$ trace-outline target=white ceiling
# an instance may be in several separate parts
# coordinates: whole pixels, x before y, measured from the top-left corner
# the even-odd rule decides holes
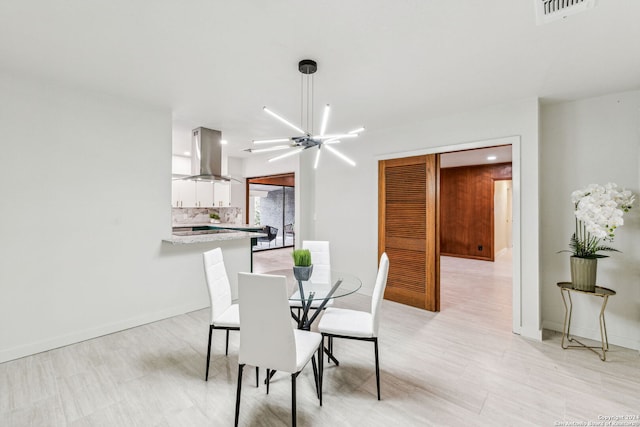
[[[369,133],[404,122],[536,96],[548,103],[640,88],[640,0],[599,0],[594,9],[537,27],[533,0],[466,0],[444,1],[409,0],[241,1],[197,0],[132,1],[128,0],[3,0],[0,4],[0,70],[45,79],[128,98],[151,105],[172,109],[177,135],[184,135],[185,144],[174,147],[176,155],[188,149],[190,129],[201,126],[222,130],[230,155],[250,146],[251,139],[291,136],[288,128],[266,115],[261,108],[266,105],[295,121],[300,116],[300,76],[296,64],[305,57],[317,60],[319,69],[315,76],[316,123],[320,123],[320,104],[332,104],[332,118],[328,132],[349,130],[364,124]]]

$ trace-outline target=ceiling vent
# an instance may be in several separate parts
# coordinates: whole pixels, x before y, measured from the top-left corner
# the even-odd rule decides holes
[[[592,8],[595,6],[596,0],[534,0],[536,5],[536,10],[537,24],[540,25],[545,24],[558,19],[562,19],[574,14],[579,13]]]

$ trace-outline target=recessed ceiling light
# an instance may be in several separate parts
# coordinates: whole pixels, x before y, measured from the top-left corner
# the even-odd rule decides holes
[[[191,154],[191,152],[189,151],[185,151],[183,154],[186,156],[190,156]]]
[[[221,144],[223,145],[227,145],[228,143],[228,141],[226,140],[221,140]]]
[[[487,159],[487,160],[492,161],[497,159],[498,158],[494,155],[490,155],[492,156],[488,156]]]

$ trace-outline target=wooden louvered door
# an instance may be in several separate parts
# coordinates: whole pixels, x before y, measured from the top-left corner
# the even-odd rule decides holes
[[[379,228],[378,239],[379,255],[386,251],[390,261],[390,265],[385,298],[401,303],[432,311],[439,311],[439,263],[438,248],[439,242],[438,219],[439,158],[436,154],[397,159],[379,161]]]

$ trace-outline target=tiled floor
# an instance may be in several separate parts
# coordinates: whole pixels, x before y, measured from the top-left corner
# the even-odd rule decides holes
[[[452,258],[442,258],[442,312],[431,313],[387,301],[383,301],[380,336],[382,401],[377,401],[371,343],[336,340],[335,351],[341,366],[330,365],[325,369],[324,406],[319,408],[313,388],[312,370],[308,366],[298,380],[298,423],[303,426],[554,426],[563,421],[596,422],[611,416],[639,416],[640,401],[640,358],[637,351],[613,346],[605,363],[588,351],[562,351],[559,334],[548,334],[543,342],[529,341],[511,333],[511,290],[507,255],[494,263]],[[231,334],[229,357],[224,356],[224,333],[214,333],[210,380],[204,383],[208,310],[201,310],[0,365],[0,425],[5,426],[220,426],[233,425],[237,367],[238,334]],[[290,383],[287,374],[275,376],[269,396],[263,387],[256,388],[253,370],[246,370],[240,425],[283,426],[290,424]],[[371,300],[361,294],[335,301],[337,305],[364,310]],[[275,259],[257,261],[264,269],[289,261],[286,254],[269,251]]]

